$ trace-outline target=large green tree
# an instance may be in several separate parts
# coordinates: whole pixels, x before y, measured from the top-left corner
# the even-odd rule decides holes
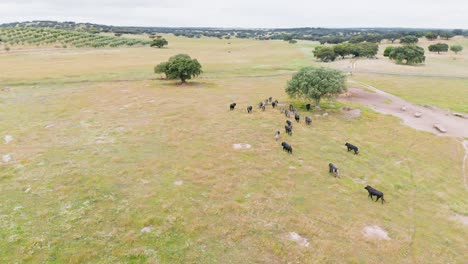
[[[428,50],[432,52],[438,52],[439,55],[440,53],[441,52],[447,52],[449,48],[449,46],[447,44],[443,43],[439,43],[435,44],[428,46]]]
[[[321,98],[328,97],[332,97],[346,91],[346,76],[341,71],[333,69],[321,67],[320,68],[306,67],[301,69],[298,73],[294,74],[291,80],[287,82],[286,93],[293,98],[302,98],[308,100],[314,100],[316,107],[319,107]]]
[[[336,59],[336,55],[334,51],[333,47],[323,46],[317,46],[313,52],[315,57],[325,62],[333,61]]]
[[[454,52],[456,54],[464,49],[463,48],[461,45],[452,45],[451,47],[450,45],[450,50]]]
[[[417,64],[417,63],[421,63],[425,62],[424,49],[418,46],[414,45],[403,45],[405,46],[396,47],[393,49],[389,56],[389,58],[398,62],[399,63],[404,63],[408,65]]]
[[[155,47],[162,48],[164,46],[168,45],[168,41],[166,39],[159,37],[155,39],[154,39],[152,43],[151,42],[151,47]]]
[[[400,43],[405,44],[413,44],[418,42],[418,37],[413,35],[408,35],[406,36],[405,36],[400,39]]]
[[[431,41],[435,39],[437,39],[438,35],[436,33],[432,32],[427,32],[425,35],[426,38]]]
[[[160,63],[155,68],[155,73],[164,73],[168,79],[180,79],[184,84],[188,80],[194,78],[202,73],[202,67],[200,63],[196,59],[192,59],[189,55],[183,54],[179,54],[172,57],[166,62]]]
[[[395,47],[393,46],[387,46],[386,49],[385,49],[383,54],[385,57],[389,57],[391,53]]]
[[[156,73],[162,73],[166,74],[166,72],[167,66],[169,62],[163,62],[155,66],[154,71]],[[167,74],[166,77],[167,79]]]
[[[344,59],[346,55],[347,56],[351,54],[351,48],[352,44],[348,43],[342,43],[333,46],[334,52],[337,56],[341,56]]]
[[[440,36],[440,37],[445,39],[448,40],[456,35],[452,32],[448,31],[445,31],[441,33]]]
[[[392,33],[388,33],[384,35],[383,34],[383,38],[389,40],[393,43],[394,43],[394,41],[402,37],[401,33],[393,32]]]
[[[350,52],[350,53],[356,57],[365,57],[370,58],[375,57],[378,52],[378,45],[375,43],[362,42],[364,43],[359,43],[351,45]]]

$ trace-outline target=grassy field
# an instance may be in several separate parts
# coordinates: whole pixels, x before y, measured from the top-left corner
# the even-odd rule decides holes
[[[430,77],[401,76],[391,75],[379,75],[379,76],[367,74],[355,74],[352,79],[371,85],[379,89],[393,94],[415,103],[422,105],[431,105],[446,109],[468,113],[468,79],[464,78],[452,78]]]
[[[286,104],[284,87],[293,70],[313,62],[300,45],[269,41],[169,38],[169,49],[144,48],[43,50],[0,54],[0,87],[10,86],[10,91],[0,91],[0,136],[12,135],[15,141],[0,145],[0,154],[11,154],[13,162],[0,164],[0,262],[5,263],[345,263],[463,263],[466,259],[468,231],[463,224],[450,219],[455,215],[468,215],[468,203],[463,185],[461,163],[464,152],[459,140],[439,137],[402,126],[396,118],[377,114],[365,108],[359,118],[350,118],[337,110],[344,105],[338,102],[323,104],[329,117],[317,117],[312,112],[313,125],[295,124],[293,137],[281,136],[294,147],[294,155],[287,155],[273,138],[274,132],[284,127],[285,118],[277,110],[257,111],[249,115],[243,109],[271,96]],[[172,82],[153,79],[152,66],[177,53],[187,53],[200,60],[206,73],[188,86],[177,86]],[[363,227],[377,225],[387,231],[391,240],[366,239],[362,233]],[[385,193],[386,204],[371,202],[363,188],[367,183]],[[286,238],[290,231],[308,239],[310,245],[305,248]],[[329,161],[341,168],[342,179],[337,179],[327,173]],[[345,142],[352,142],[360,147],[360,156],[346,153]],[[234,143],[251,143],[252,149],[233,150]],[[227,105],[235,100],[239,108],[230,112]]]
[[[387,46],[398,46],[399,44],[384,43],[379,46],[379,53],[376,59],[364,59],[354,60],[350,59],[338,60],[331,63],[321,63],[311,56],[309,47],[302,49],[307,56],[311,64],[335,68],[350,72],[351,70],[351,62],[356,62],[353,74],[350,79],[370,85],[408,100],[421,105],[427,104],[436,106],[442,108],[468,113],[468,39],[461,37],[456,37],[449,40],[439,40],[429,41],[421,38],[418,44],[425,49],[426,60],[425,64],[416,66],[398,65],[383,56],[383,52]],[[427,46],[440,42],[450,45],[460,45],[464,47],[463,51],[456,55],[451,51],[439,54],[427,50]]]

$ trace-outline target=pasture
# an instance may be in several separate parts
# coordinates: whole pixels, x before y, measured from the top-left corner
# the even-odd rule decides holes
[[[141,47],[106,49],[38,49],[0,53],[0,87],[10,88],[0,92],[0,136],[13,135],[13,141],[0,144],[0,154],[10,154],[13,161],[0,163],[0,262],[5,263],[371,263],[461,263],[467,260],[467,225],[454,219],[468,216],[467,191],[463,184],[462,161],[465,153],[459,139],[440,137],[403,126],[397,118],[378,114],[362,106],[332,100],[322,103],[322,110],[306,113],[303,102],[289,100],[284,92],[285,83],[299,67],[318,63],[305,51],[316,43],[300,42],[296,45],[275,41],[192,39],[167,36],[169,47],[164,49]],[[171,81],[162,80],[152,72],[155,65],[178,53],[186,53],[202,62],[205,74],[182,87]],[[255,105],[270,96],[282,104],[293,102],[303,117],[312,116],[312,126],[294,122],[293,137],[284,134],[285,116],[270,106],[263,112]],[[371,202],[364,187],[368,184],[385,193],[386,204]],[[404,87],[391,85],[388,91],[398,88],[397,94],[418,103],[425,98]],[[376,225],[387,232],[389,239],[367,238],[362,230]],[[380,88],[380,82],[390,82],[384,75],[353,75]],[[345,106],[362,109],[362,115],[353,118],[340,111]],[[449,98],[433,104],[464,110],[463,106]],[[330,161],[340,168],[341,178],[336,178],[327,172]],[[346,152],[345,141],[359,146],[359,156]],[[282,151],[280,141],[290,142],[294,150],[292,156]],[[234,149],[232,144],[251,144],[251,149]],[[291,241],[292,231],[308,241]],[[281,130],[281,140],[274,141],[275,130]],[[419,78],[417,82],[431,84],[433,79]],[[231,102],[237,102],[235,111],[228,111]],[[254,105],[253,113],[247,115],[246,108]]]

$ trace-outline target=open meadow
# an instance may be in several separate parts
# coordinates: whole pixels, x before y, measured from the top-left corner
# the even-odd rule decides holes
[[[0,90],[0,109],[0,155],[10,154],[12,161],[0,163],[0,263],[466,263],[468,249],[467,236],[468,202],[462,167],[465,153],[459,138],[441,137],[404,126],[396,117],[376,113],[361,105],[332,100],[323,102],[322,109],[306,113],[305,102],[293,101],[303,116],[310,115],[313,121],[311,127],[295,122],[293,136],[283,134],[286,117],[269,105],[264,112],[257,108],[257,103],[271,96],[282,104],[291,102],[284,91],[286,83],[300,66],[321,65],[339,68],[347,67],[348,60],[326,64],[315,61],[311,53],[314,42],[301,41],[295,45],[280,41],[260,41],[244,39],[186,38],[167,35],[169,47],[161,49],[145,47],[92,48],[27,48],[0,52]],[[399,66],[383,58],[358,61],[358,70],[350,79],[374,86],[418,104],[427,104],[467,112],[467,79],[447,77],[467,74],[468,41],[455,38],[466,47],[454,60],[452,55],[429,55],[427,66]],[[201,62],[204,74],[183,86],[163,79],[153,73],[154,66],[178,53],[185,53]],[[371,202],[364,187],[368,184],[384,192],[386,204]],[[430,77],[375,74],[364,69],[376,67],[381,64],[383,73],[441,74],[446,77]],[[329,161],[341,168],[341,178],[334,178],[328,171]],[[350,116],[340,110],[345,106],[362,109],[361,116]],[[360,147],[360,155],[346,152],[345,142],[352,142]],[[281,140],[293,145],[294,153],[290,155],[281,150]],[[364,232],[375,225],[384,230],[368,237]],[[249,149],[234,149],[233,144],[251,144]],[[14,137],[10,143],[2,142],[5,134]],[[272,137],[278,129],[282,134],[278,142]],[[246,114],[245,107],[254,105],[253,114]],[[235,111],[228,111],[231,102],[238,103]]]

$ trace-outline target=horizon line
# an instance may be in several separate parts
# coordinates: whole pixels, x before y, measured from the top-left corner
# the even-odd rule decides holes
[[[315,29],[399,29],[422,30],[456,30],[454,29],[468,30],[464,28],[436,28],[430,27],[426,28],[416,27],[415,28],[398,26],[393,27],[385,26],[366,26],[344,27],[333,27],[311,26],[284,27],[231,27],[199,26],[146,26],[140,25],[138,26],[103,24],[92,22],[83,22],[51,20],[26,20],[24,21],[4,22],[0,22],[0,26],[17,23],[50,22],[64,23],[87,24],[91,24],[101,26],[114,27],[137,28],[169,28],[204,29],[212,29],[235,30],[261,30],[296,29],[308,29],[306,28]]]

